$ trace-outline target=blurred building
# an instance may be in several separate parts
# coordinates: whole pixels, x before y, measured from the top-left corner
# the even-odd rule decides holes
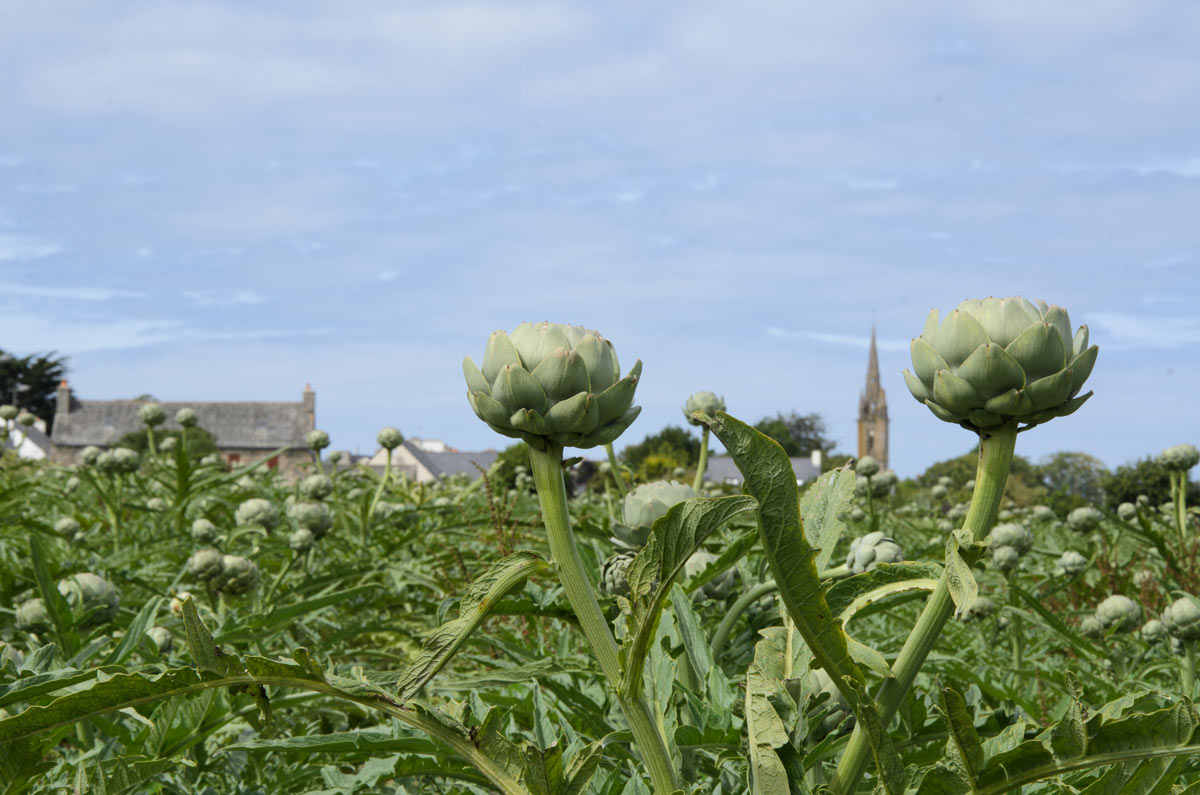
[[[888,469],[888,419],[885,393],[881,385],[880,380],[876,341],[876,333],[874,325],[872,328],[865,390],[860,394],[858,425],[858,458],[869,455],[876,459],[883,470]]]
[[[708,457],[705,471],[704,480],[708,482],[736,486],[743,485],[744,477],[731,456],[725,455],[717,455]],[[809,457],[789,457],[798,486],[819,478],[822,473],[823,457],[820,450],[814,450]]]
[[[163,402],[145,399],[123,400],[81,400],[75,397],[65,379],[58,389],[57,406],[50,439],[50,458],[54,463],[75,464],[80,451],[86,446],[111,447],[124,435],[145,428],[138,413],[144,404],[158,402],[166,411],[167,420],[160,428],[168,430],[180,430],[174,416],[180,409],[189,408],[196,413],[199,427],[212,433],[222,457],[234,467],[254,462],[280,449],[284,449],[270,458],[267,467],[289,474],[299,473],[302,464],[312,462],[312,455],[306,446],[306,436],[315,426],[315,394],[307,384],[299,402]]]
[[[464,474],[473,479],[481,476],[497,458],[498,452],[493,450],[478,452],[462,452],[448,446],[442,440],[413,438],[406,438],[401,446],[392,451],[392,472],[397,475],[402,474],[410,480],[418,482],[429,482],[456,474]],[[378,473],[382,474],[386,465],[387,451],[381,447],[366,463]]]

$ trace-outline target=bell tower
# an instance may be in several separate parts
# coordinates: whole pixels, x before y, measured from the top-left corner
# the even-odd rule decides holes
[[[858,424],[858,458],[869,455],[876,459],[882,469],[888,469],[888,420],[885,394],[880,381],[875,328],[873,324],[872,329],[865,390],[860,394]]]

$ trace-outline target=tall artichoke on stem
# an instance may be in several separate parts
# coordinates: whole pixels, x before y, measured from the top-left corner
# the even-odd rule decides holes
[[[726,405],[724,399],[709,391],[701,391],[695,393],[688,398],[683,407],[683,412],[689,424],[700,426],[702,430],[701,442],[698,465],[692,489],[698,494],[701,490],[707,462],[710,429],[701,423],[693,416],[697,411],[710,416],[716,416],[717,411],[726,411]]]
[[[589,448],[611,443],[630,425],[641,409],[631,404],[641,368],[640,360],[623,379],[613,345],[598,333],[586,328],[547,323],[523,323],[510,334],[500,330],[490,336],[480,368],[467,356],[463,365],[470,403],[477,416],[502,435],[522,439],[528,446],[533,475],[555,568],[568,599],[605,678],[616,696],[657,795],[667,795],[681,786],[663,734],[644,695],[625,684],[617,643],[598,603],[593,584],[588,580],[569,520],[563,465],[563,447]]]
[[[1091,394],[1078,395],[1094,364],[1099,348],[1088,345],[1088,328],[1082,325],[1072,336],[1069,316],[1064,308],[1017,298],[965,300],[940,323],[938,309],[931,312],[920,337],[913,340],[911,347],[915,373],[903,372],[911,393],[940,419],[958,424],[979,435],[979,458],[972,500],[959,537],[962,545],[984,538],[996,521],[1019,431],[1076,411]],[[943,574],[892,666],[893,677],[884,681],[874,699],[883,726],[887,727],[955,608],[947,577]],[[856,726],[830,785],[836,795],[853,793],[872,755],[864,727]]]

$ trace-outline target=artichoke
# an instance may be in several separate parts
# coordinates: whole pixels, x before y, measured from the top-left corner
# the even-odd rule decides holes
[[[1120,633],[1127,633],[1138,629],[1143,619],[1143,612],[1141,606],[1133,600],[1123,595],[1111,595],[1101,602],[1096,608],[1095,617],[1105,628]]]
[[[1090,506],[1082,506],[1071,511],[1067,518],[1067,524],[1070,529],[1082,533],[1096,529],[1104,516],[1098,510]]]
[[[168,436],[161,441],[158,445],[159,452],[166,453],[173,451],[175,449],[177,442],[177,438],[172,436]]]
[[[868,478],[877,474],[880,470],[880,466],[877,460],[871,456],[867,455],[858,459],[854,469],[857,474]]]
[[[995,610],[995,604],[989,597],[983,596],[978,596],[965,613],[964,620],[982,620],[991,616]]]
[[[635,557],[635,553],[629,552],[619,552],[605,560],[601,567],[601,590],[605,593],[612,596],[628,596],[630,592],[627,576],[629,567]]]
[[[217,537],[217,528],[212,522],[204,518],[198,518],[193,522],[191,531],[192,539],[200,543],[210,543]]]
[[[727,569],[707,582],[693,593],[695,599],[711,599],[715,601],[724,601],[729,595],[735,583],[735,572],[731,569]],[[699,576],[710,566],[718,560],[717,555],[702,549],[692,554],[685,563],[683,573],[685,578],[689,580]]]
[[[65,537],[73,537],[80,529],[80,525],[78,521],[72,517],[68,516],[63,516],[55,523],[55,531]]]
[[[34,425],[36,418],[33,414],[26,411],[21,411],[16,418],[17,424],[26,429]]]
[[[15,616],[17,628],[24,631],[38,631],[49,626],[50,619],[43,600],[39,597],[28,600],[19,605],[15,612]]]
[[[404,440],[400,431],[393,427],[389,426],[380,430],[377,435],[377,441],[385,450],[392,450],[400,446]]]
[[[990,544],[993,548],[1012,547],[1020,556],[1028,553],[1034,545],[1034,536],[1024,525],[1017,523],[1005,523],[996,525],[989,534]]]
[[[0,405],[0,419],[7,421],[12,420],[18,416],[19,410],[15,405],[9,404]]]
[[[1093,638],[1101,636],[1104,632],[1105,626],[1095,615],[1085,616],[1080,622],[1079,627],[1080,634],[1086,637]]]
[[[198,551],[190,556],[187,562],[187,570],[189,575],[202,582],[213,581],[221,576],[223,569],[223,557],[220,550],[210,548]]]
[[[312,548],[315,538],[313,531],[303,527],[293,532],[289,538],[289,545],[291,549],[298,553],[303,553]]]
[[[979,432],[1014,420],[1031,426],[1076,411],[1093,393],[1078,394],[1091,371],[1098,352],[1097,346],[1089,346],[1087,325],[1072,334],[1067,310],[1040,302],[1036,306],[1024,298],[965,300],[939,324],[939,310],[932,309],[921,335],[911,342],[914,373],[904,370],[905,381],[913,396],[941,419]]]
[[[1051,521],[1057,518],[1052,508],[1044,505],[1035,505],[1032,509],[1033,518],[1039,521]]]
[[[188,428],[195,427],[198,423],[198,418],[194,410],[190,408],[181,408],[176,414],[175,419],[178,424],[184,428]]]
[[[1159,463],[1169,470],[1178,471],[1187,471],[1196,466],[1200,461],[1200,451],[1196,446],[1184,443],[1171,446],[1164,450],[1159,456]]]
[[[1140,632],[1141,638],[1147,643],[1153,645],[1158,643],[1168,636],[1167,628],[1159,619],[1151,619],[1142,626]]]
[[[330,495],[333,490],[333,480],[324,474],[315,474],[306,477],[301,480],[299,484],[299,490],[301,495],[306,498],[316,500],[321,500]]]
[[[119,608],[119,597],[114,587],[107,581],[95,574],[86,572],[73,575],[59,582],[58,589],[73,610],[87,614],[87,625],[96,625],[106,623],[115,618]]]
[[[948,493],[948,490],[946,486],[939,484],[935,484],[931,490],[931,495],[935,500],[940,500],[946,497]]]
[[[258,584],[260,577],[259,569],[253,561],[243,557],[232,555],[223,555],[222,560],[222,569],[221,576],[215,584],[217,589],[231,595],[241,595],[249,592]]]
[[[252,498],[241,503],[235,513],[235,519],[238,525],[258,525],[267,529],[274,527],[278,520],[278,511],[270,501],[262,498]]]
[[[997,569],[1002,572],[1008,572],[1014,570],[1019,564],[1020,558],[1020,554],[1015,548],[1008,546],[1001,546],[993,548],[992,552],[993,562]]]
[[[330,445],[330,437],[324,430],[314,429],[307,434],[306,439],[306,446],[314,451],[319,451],[324,449]]]
[[[880,563],[893,563],[903,560],[903,552],[901,548],[892,538],[885,536],[882,531],[875,531],[852,540],[846,562],[846,566],[850,568],[853,573],[858,574],[873,569]]]
[[[1184,596],[1178,599],[1167,607],[1162,614],[1162,621],[1171,635],[1179,640],[1192,641],[1200,639],[1200,606],[1193,597]]]
[[[597,332],[580,327],[543,322],[538,324],[522,323],[510,334],[496,330],[489,339],[480,368],[467,356],[462,364],[468,388],[468,399],[477,416],[499,434],[523,440],[542,451],[548,444],[585,448],[611,443],[634,421],[641,409],[632,403],[642,364],[639,360],[625,377],[621,378],[615,348]]]
[[[690,485],[672,481],[653,481],[636,487],[626,495],[622,503],[622,524],[613,527],[613,531],[619,540],[629,545],[639,547],[644,545],[649,536],[651,526],[673,506],[696,496]]]
[[[289,517],[293,519],[298,527],[312,531],[313,535],[317,538],[323,537],[332,526],[333,516],[329,506],[322,502],[316,501],[301,501],[293,504],[288,510]],[[383,504],[379,503],[376,507]]]
[[[143,423],[149,427],[155,427],[162,424],[166,419],[166,412],[160,404],[153,402],[141,405],[139,411],[139,417]]]
[[[1069,575],[1076,575],[1086,570],[1088,562],[1086,558],[1078,552],[1073,550],[1068,550],[1061,555],[1057,562],[1057,569],[1063,573]]]
[[[0,669],[5,668],[11,661],[14,670],[20,670],[24,663],[24,655],[21,650],[15,647],[6,641],[0,640]]]
[[[1118,507],[1117,512],[1118,516],[1122,521],[1131,522],[1137,518],[1137,508],[1133,503],[1127,502],[1123,502]]]
[[[99,447],[92,445],[87,445],[79,452],[79,459],[82,464],[86,466],[95,465],[101,452]]]
[[[813,696],[818,697],[822,694],[827,694],[828,698],[819,705],[819,709],[826,709],[830,710],[815,729],[813,739],[819,741],[840,728],[849,718],[849,723],[842,731],[848,731],[855,721],[848,703],[829,675],[821,668],[816,668],[811,671],[813,690]]]
[[[166,628],[159,626],[155,626],[148,630],[146,634],[155,644],[160,654],[167,654],[173,649],[173,638],[170,632]]]
[[[726,405],[724,399],[709,391],[701,391],[693,394],[686,400],[682,410],[687,422],[698,427],[699,422],[692,417],[693,412],[701,412],[709,416],[715,416],[716,412],[726,410]]]

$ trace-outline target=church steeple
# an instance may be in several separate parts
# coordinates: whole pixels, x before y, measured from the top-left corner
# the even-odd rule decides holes
[[[888,420],[885,394],[880,381],[876,339],[876,331],[873,324],[872,328],[865,390],[860,394],[858,426],[858,457],[869,455],[875,458],[883,469],[888,469]]]

